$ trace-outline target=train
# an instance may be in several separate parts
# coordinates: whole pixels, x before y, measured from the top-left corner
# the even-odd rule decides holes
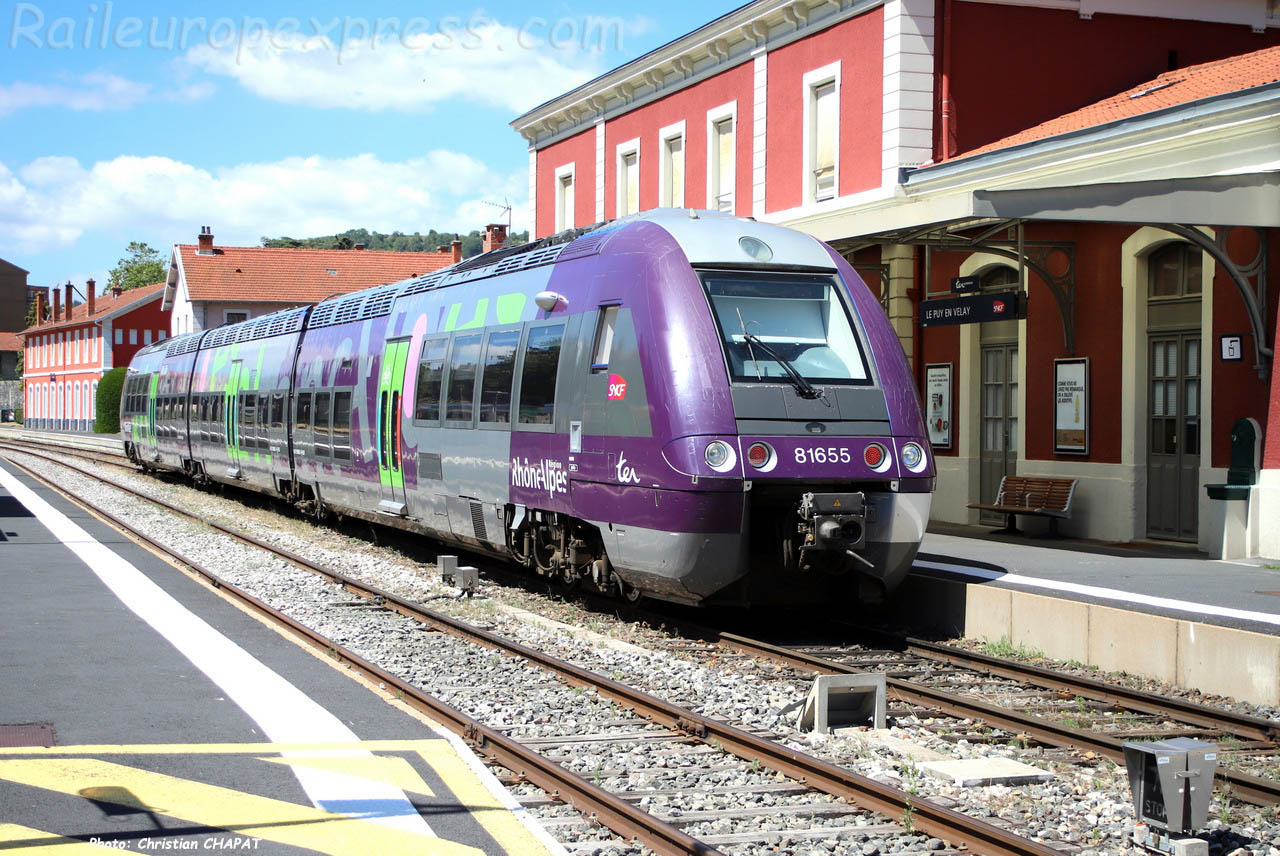
[[[138,352],[128,368],[121,401],[121,427],[126,454],[140,467],[272,494],[317,517],[338,514],[405,529],[461,549],[499,556],[566,585],[588,584],[632,602],[642,596],[686,604],[879,604],[902,583],[924,536],[936,475],[915,381],[895,332],[877,300],[839,252],[802,232],[710,211],[657,209],[467,259],[440,271],[152,344]]]

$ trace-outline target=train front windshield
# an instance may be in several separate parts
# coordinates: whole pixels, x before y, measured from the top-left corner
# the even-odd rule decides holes
[[[806,380],[818,384],[870,384],[865,354],[838,290],[837,279],[831,275],[702,271],[700,276],[716,317],[733,382],[785,383],[793,378],[790,368]]]

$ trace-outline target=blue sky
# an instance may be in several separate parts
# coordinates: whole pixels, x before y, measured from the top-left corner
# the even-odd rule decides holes
[[[381,3],[374,8],[352,2],[257,3],[17,2],[0,3],[0,256],[29,270],[35,286],[95,277],[101,285],[130,240],[146,241],[166,255],[173,242],[193,243],[200,226],[211,225],[220,244],[256,244],[261,235],[305,237],[361,226],[382,231],[470,230],[502,216],[483,200],[513,202],[516,229],[526,227],[528,150],[508,121],[548,98],[676,37],[739,5],[651,0],[642,7],[618,2]]]

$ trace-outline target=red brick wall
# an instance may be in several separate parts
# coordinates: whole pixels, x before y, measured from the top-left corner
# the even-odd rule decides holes
[[[938,29],[951,50],[951,84],[957,153],[973,149],[1110,96],[1169,70],[1170,52],[1176,52],[1178,68],[1280,44],[1280,31],[1270,27],[1265,34],[1254,34],[1247,26],[1188,21],[1161,20],[1101,13],[1086,21],[1074,11],[950,1],[952,31],[947,37]],[[936,152],[942,123],[935,122]],[[941,96],[941,84],[935,87],[935,100]],[[939,0],[939,18],[945,3]]]
[[[753,63],[747,62],[606,122],[605,131],[605,188],[604,209],[606,219],[617,216],[616,145],[640,137],[640,210],[650,209],[659,206],[659,131],[666,126],[685,120],[685,207],[705,208],[707,184],[707,111],[736,100],[735,195],[736,214],[748,217],[752,212]]]
[[[592,224],[595,220],[595,131],[593,127],[538,151],[535,170],[536,192],[536,212],[535,237],[542,237],[554,233],[557,196],[555,171],[569,162],[575,162],[575,175],[574,226],[580,227]]]
[[[839,194],[844,195],[880,186],[882,140],[884,23],[882,6],[877,9],[770,52],[768,62],[766,210],[771,212],[801,206],[803,198],[804,73],[837,61],[841,63],[840,85]]]

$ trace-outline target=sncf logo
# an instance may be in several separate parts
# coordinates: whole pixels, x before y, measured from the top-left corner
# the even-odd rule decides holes
[[[993,313],[998,314],[1004,313],[1007,305],[1002,301],[993,299],[992,308]]]
[[[607,398],[612,401],[620,401],[625,399],[627,390],[627,382],[625,378],[616,374],[609,374]]]

